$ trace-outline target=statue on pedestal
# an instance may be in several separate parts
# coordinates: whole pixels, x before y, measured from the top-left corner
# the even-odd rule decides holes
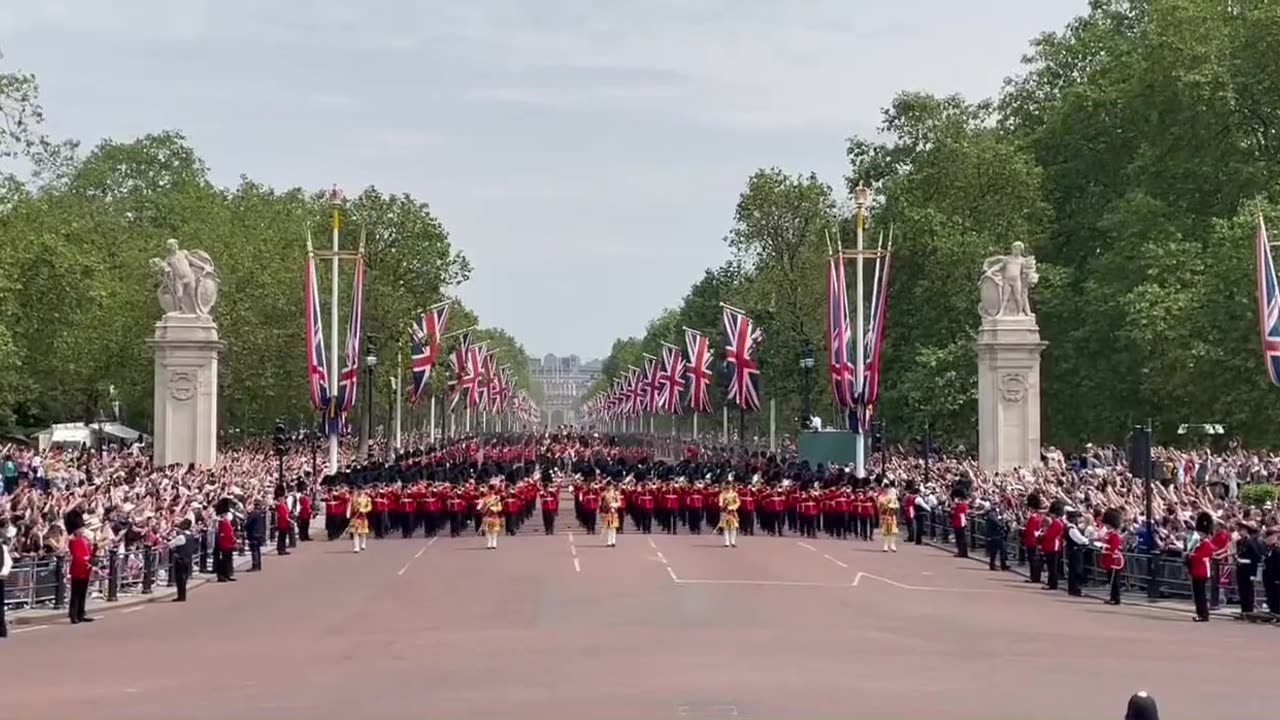
[[[169,239],[166,243],[168,254],[165,258],[152,258],[151,267],[157,274],[160,282],[157,292],[157,298],[166,315],[176,314],[208,317],[217,299],[219,282],[215,266],[205,251],[186,251],[179,248],[177,240]]]
[[[982,275],[979,281],[980,301],[978,308],[980,315],[985,318],[1020,316],[1025,317],[1034,317],[1029,300],[1029,291],[1039,282],[1034,256],[1024,254],[1023,242],[1013,242],[1010,255],[989,257],[984,261]]]

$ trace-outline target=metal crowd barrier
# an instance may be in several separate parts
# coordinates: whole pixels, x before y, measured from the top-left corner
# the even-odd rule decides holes
[[[1154,555],[1128,551],[1122,553],[1126,561],[1120,579],[1122,592],[1144,594],[1154,598],[1192,600],[1191,580],[1184,558],[1160,554]],[[1211,597],[1220,597],[1223,604],[1239,603],[1239,594],[1235,584],[1234,568],[1229,565],[1220,568],[1215,564],[1209,592]],[[1087,548],[1083,551],[1084,587],[1105,588],[1108,583],[1108,573],[1100,567],[1100,550]],[[950,517],[934,510],[925,522],[929,540],[945,545],[955,546]],[[1009,526],[1002,540],[1010,565],[1027,565],[1027,559],[1021,541],[1021,528]],[[971,556],[986,557],[987,549],[984,519],[979,518],[967,527]],[[1255,597],[1260,599],[1265,597],[1260,577],[1254,577]],[[1064,547],[1060,577],[1065,588],[1067,559]]]
[[[95,557],[94,564],[95,571],[90,587],[91,596],[110,602],[118,601],[122,596],[151,594],[156,586],[171,584],[170,555],[167,547],[141,547],[125,550],[113,547]],[[5,584],[4,602],[7,610],[18,610],[65,607],[69,586],[69,561],[65,555],[59,555],[16,561]]]

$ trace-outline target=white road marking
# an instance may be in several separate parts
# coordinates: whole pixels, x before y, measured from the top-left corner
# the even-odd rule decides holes
[[[121,614],[128,614],[144,610],[146,606],[142,605],[136,607],[128,608],[121,610]]]
[[[10,631],[15,634],[19,633],[30,632],[38,630],[45,629],[49,627],[48,625],[34,625],[36,626],[21,627],[15,628]]]
[[[658,559],[665,565],[669,563],[668,562],[663,554],[659,551],[657,554]]]
[[[570,544],[574,544],[574,535],[572,531],[571,531],[569,532],[568,533],[568,540]]]
[[[576,546],[570,545],[571,555],[575,556],[575,558],[577,554],[576,550]]]
[[[676,579],[677,584],[706,584],[729,585],[751,585],[774,586],[815,587],[843,588],[848,586],[838,584],[817,582],[797,581],[753,580],[718,579]]]
[[[576,572],[581,572],[581,568],[580,561],[577,557],[574,557],[573,561]]]
[[[666,569],[673,581],[677,583],[681,582],[676,575],[673,569],[669,566],[667,566]]]
[[[432,537],[413,557],[413,558],[406,562],[404,566],[398,571],[397,575],[402,576],[408,569],[414,560],[420,558],[425,553],[426,549],[435,543],[438,537]]]
[[[990,589],[956,588],[919,586],[910,585],[898,582],[879,576],[863,572],[858,572],[850,587],[858,587],[859,583],[864,577],[882,582],[902,589],[919,591],[938,592],[979,593],[983,593],[1002,592],[999,590]]]
[[[825,553],[823,556],[834,563],[843,568],[848,568],[847,564]]]
[[[652,539],[653,538],[648,538],[648,542],[651,548],[656,550],[656,545]]]
[[[797,541],[797,545],[798,545],[811,551],[817,551],[816,548],[806,543]]]

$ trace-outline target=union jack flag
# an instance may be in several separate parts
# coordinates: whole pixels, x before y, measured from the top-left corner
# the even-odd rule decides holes
[[[645,412],[651,415],[657,414],[661,407],[660,401],[661,387],[661,371],[657,357],[646,354],[642,394]]]
[[[314,253],[307,252],[307,271],[305,285],[307,312],[308,374],[312,403],[315,410],[326,410],[329,406],[329,396],[327,364],[316,273]]]
[[[870,429],[878,396],[878,387],[886,319],[891,260],[891,254],[886,254],[882,266],[878,272],[872,311],[871,326],[866,340],[867,360],[857,400],[860,431],[864,434]]]
[[[760,407],[758,387],[759,367],[753,356],[756,348],[761,339],[761,334],[754,326],[753,321],[743,313],[724,306],[723,311],[724,325],[729,344],[725,348],[726,355],[725,364],[731,371],[727,396],[727,400],[748,411],[757,411]]]
[[[474,409],[482,409],[486,406],[489,383],[487,372],[487,360],[489,352],[483,343],[471,348],[469,356],[469,371],[471,376],[470,393],[468,400],[468,407]]]
[[[352,311],[350,316],[346,341],[346,354],[344,367],[339,379],[338,394],[335,405],[338,414],[346,414],[354,407],[356,399],[360,366],[363,287],[364,273],[364,262],[362,254],[356,258],[353,282]]]
[[[445,330],[451,302],[447,301],[429,308],[418,320],[411,324],[411,363],[412,381],[409,394],[410,403],[416,405],[425,389],[437,360],[441,337]]]
[[[693,330],[685,328],[686,348],[688,355],[688,372],[689,406],[694,413],[708,413],[712,411],[709,395],[709,387],[712,380],[712,373],[710,366],[712,354],[706,336]]]
[[[496,413],[500,411],[501,407],[501,377],[496,364],[496,350],[489,354],[486,360],[486,364],[485,371],[488,382],[487,395],[487,410],[491,413]]]
[[[1280,287],[1277,283],[1277,279],[1263,218],[1259,215],[1256,241],[1258,297],[1261,337],[1267,371],[1272,384],[1280,385]]]
[[[685,375],[686,369],[684,360],[679,348],[673,345],[664,343],[662,368],[660,378],[659,404],[665,414],[672,415],[678,415],[682,414],[681,396],[686,386]]]
[[[511,408],[512,394],[514,389],[512,376],[510,366],[503,366],[500,370],[500,374],[498,392],[498,406],[500,411],[505,411]]]
[[[471,331],[465,331],[458,336],[458,344],[450,358],[450,363],[454,378],[450,382],[451,396],[449,409],[451,413],[465,390],[470,397],[471,385],[475,380],[470,371],[469,357],[470,359]]]
[[[843,258],[838,254],[829,263],[828,304],[828,329],[829,365],[832,395],[837,404],[843,408],[853,407],[853,384],[855,368],[849,361],[850,328],[848,308],[847,288],[845,278]]]

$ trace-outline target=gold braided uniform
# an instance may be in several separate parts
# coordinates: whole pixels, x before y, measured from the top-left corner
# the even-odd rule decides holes
[[[349,526],[352,536],[369,535],[369,528],[368,515],[372,510],[372,500],[362,492],[353,500],[349,509],[351,514]]]
[[[485,533],[501,534],[504,525],[503,512],[503,504],[501,498],[495,494],[491,494],[480,500],[480,508],[484,514],[483,528]]]
[[[619,492],[613,488],[609,488],[604,491],[601,498],[601,503],[603,511],[603,528],[606,530],[617,530],[620,526],[620,519],[618,510],[621,500]]]
[[[887,493],[876,500],[879,507],[881,526],[881,535],[886,537],[897,534],[897,528],[899,505],[896,495]]]
[[[738,510],[741,504],[739,496],[735,489],[726,489],[721,492],[718,499],[718,504],[721,511],[721,518],[717,529],[732,530],[737,530],[739,526]]]

